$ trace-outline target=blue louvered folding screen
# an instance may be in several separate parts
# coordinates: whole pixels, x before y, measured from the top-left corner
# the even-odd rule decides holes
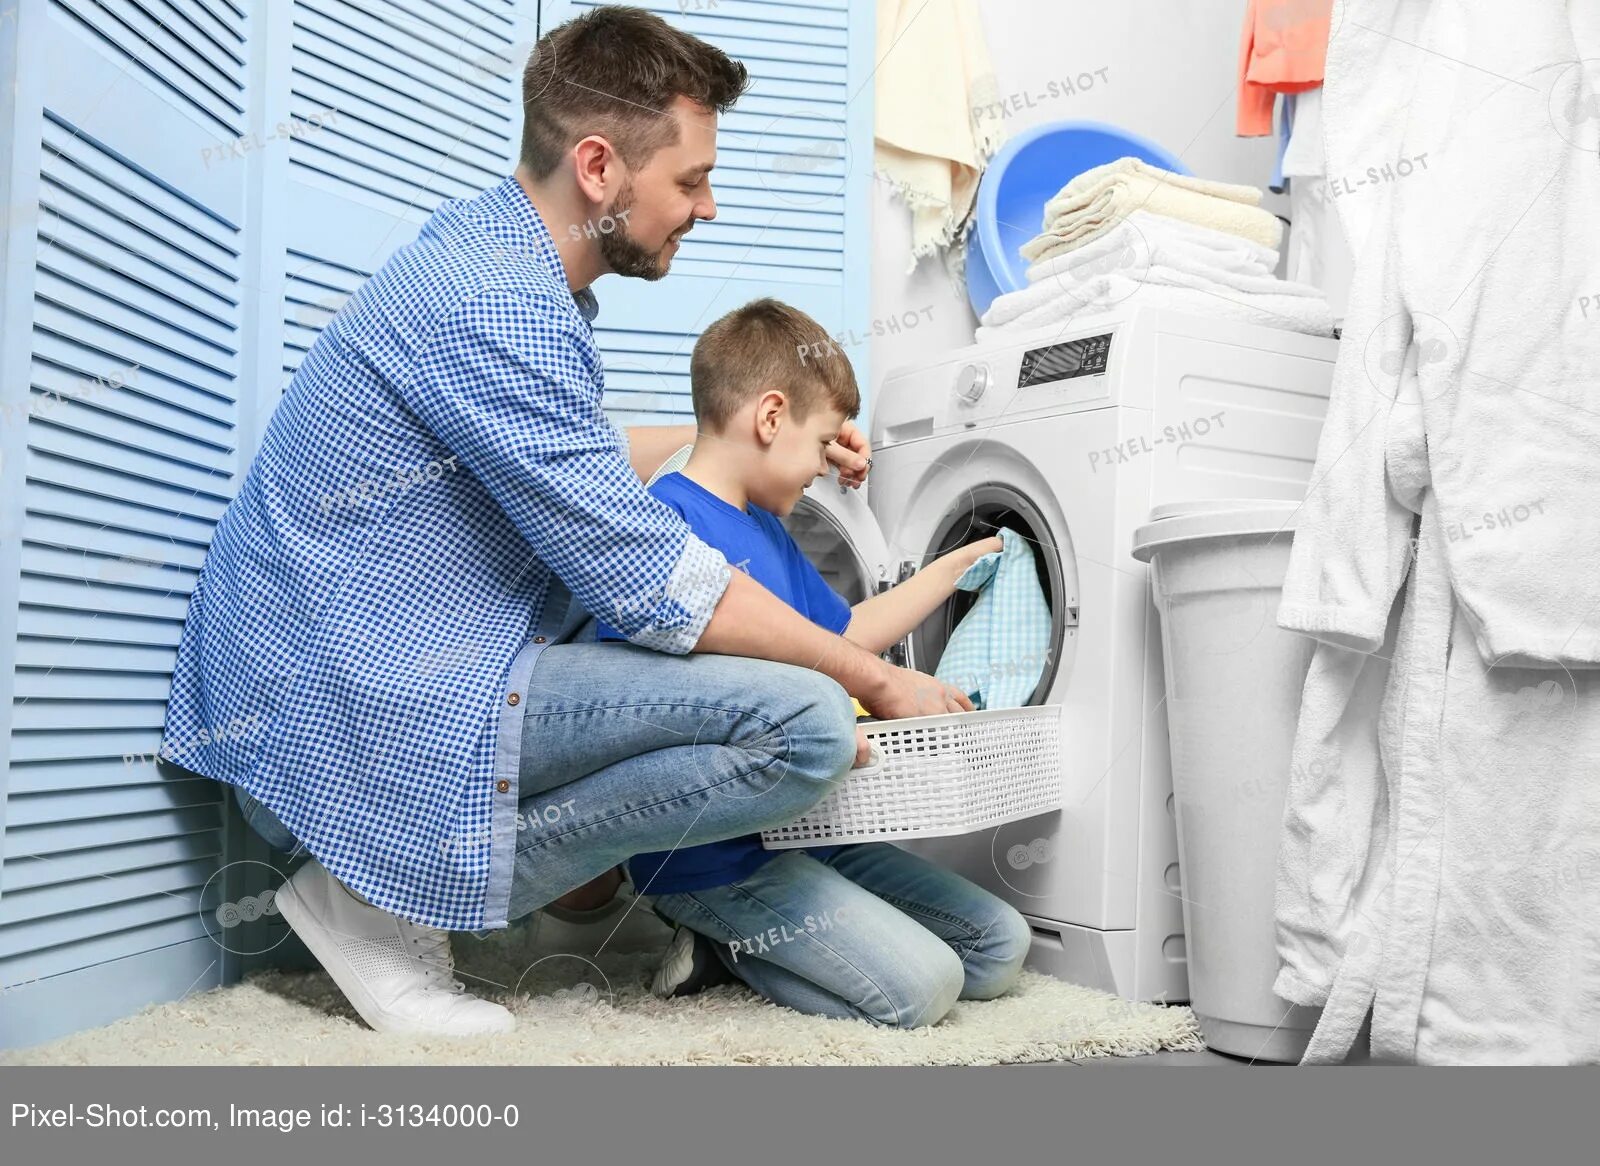
[[[474,193],[510,172],[520,131],[520,70],[540,31],[537,0],[0,0],[0,73],[18,79],[0,116],[0,651],[0,1047],[19,1047],[230,981],[290,950],[280,920],[222,935],[216,908],[280,877],[283,861],[244,829],[220,785],[152,764],[185,606],[212,533],[290,376],[331,314],[444,199]],[[691,234],[664,284],[604,280],[600,324],[613,415],[623,424],[668,422],[687,416],[687,355],[696,331],[726,308],[758,295],[781,295],[836,329],[865,316],[870,12],[849,13],[844,0],[646,5],[745,59],[758,81],[719,137],[719,219]],[[544,0],[544,28],[577,9]]]

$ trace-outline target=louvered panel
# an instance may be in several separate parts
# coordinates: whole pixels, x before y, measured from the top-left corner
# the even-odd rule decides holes
[[[91,952],[95,963],[156,946],[207,935],[207,921],[202,918],[201,886],[177,892],[152,895],[124,902],[99,903],[55,916],[21,921],[13,927],[34,937],[27,962],[36,976],[50,975],[79,966]],[[0,956],[8,952],[6,940],[13,930],[0,924]],[[99,885],[77,889],[81,895],[104,894]]]
[[[103,642],[81,641],[77,643],[63,644],[23,637],[17,645],[16,662],[19,668],[37,669],[54,667],[79,670],[93,668],[109,676],[125,673],[169,676],[176,657],[175,650],[145,645],[113,645]]]
[[[847,12],[844,6],[730,1],[702,8],[692,4],[654,3],[644,5],[685,30],[712,41],[745,64],[753,79],[748,92],[719,122],[718,163],[713,178],[722,210],[716,220],[700,223],[685,237],[672,267],[678,275],[747,279],[755,282],[837,284],[844,269],[845,189],[854,160],[848,145]],[[586,0],[572,7],[578,11],[596,6]]]
[[[344,303],[372,273],[320,259],[292,248],[288,253],[289,271],[286,283],[283,311],[283,374],[282,389],[286,387],[319,333]]]
[[[51,332],[41,331],[36,335],[31,376],[34,412],[53,412],[59,400],[78,400],[93,408],[108,411],[153,429],[188,434],[194,440],[222,450],[231,450],[234,437],[229,419],[229,403],[149,369],[130,364],[127,368],[112,368],[109,362],[91,368],[92,361],[104,361],[104,354],[89,352],[81,346]]]
[[[206,957],[214,965],[220,956],[218,947],[194,912],[185,918],[177,918],[155,926],[138,927],[88,939],[71,945],[35,951],[9,959],[3,957],[5,932],[0,931],[0,980],[9,983],[29,983],[124,958],[159,951],[188,941],[201,940]],[[126,1012],[126,1004],[102,1010],[102,1024]],[[75,1025],[64,1027],[57,1025],[43,1031],[56,1033],[74,1031]],[[170,996],[162,999],[176,998],[185,988],[174,983]]]
[[[152,647],[171,647],[175,642],[167,622],[102,613],[85,613],[53,606],[23,604],[18,611],[18,638],[32,638],[43,641],[60,641],[115,644]]]
[[[17,734],[46,731],[74,732],[87,723],[107,732],[134,729],[159,729],[164,719],[165,697],[154,702],[85,699],[59,700],[19,700],[13,711],[13,731]]]
[[[346,136],[354,136],[357,124],[362,134],[376,132],[384,149],[412,152],[418,145],[441,156],[452,156],[466,174],[473,168],[490,173],[498,172],[503,136],[469,124],[452,137],[437,125],[407,116],[407,111],[391,108],[401,95],[384,89],[347,70],[337,70],[337,85],[319,74],[333,72],[333,66],[302,53],[306,67],[297,78],[290,107],[297,118],[315,124],[315,117],[330,109],[336,112],[327,127],[347,130]],[[312,65],[320,65],[318,72],[311,72]],[[306,133],[309,138],[322,130]]]
[[[163,315],[167,305],[104,269],[85,262],[61,248],[47,248],[42,250],[35,273],[35,296],[63,315],[86,317],[126,336],[141,339],[148,345],[219,373],[229,368],[237,354],[228,335],[193,320],[170,320]]]
[[[11,795],[17,797],[23,793],[65,793],[71,790],[107,790],[136,785],[165,785],[174,783],[158,771],[145,754],[131,759],[118,755],[113,757],[76,758],[69,761],[39,761],[33,765],[16,766],[11,773]],[[65,683],[75,683],[75,674],[63,669],[49,675],[66,675]],[[210,776],[196,781],[211,781]]]
[[[110,583],[125,583],[165,590],[175,586],[191,587],[204,555],[204,544],[186,543],[162,533],[103,524],[95,526],[47,515],[29,524],[27,542],[40,548],[41,555],[31,566],[37,572],[72,578],[87,578]],[[144,525],[153,517],[134,512],[132,517]],[[48,550],[61,557],[53,563],[43,555]],[[87,562],[73,563],[74,557]]]
[[[102,670],[71,669],[52,665],[45,668],[18,668],[14,690],[17,697],[29,700],[55,700],[134,701],[144,703],[164,704],[170,692],[170,675],[159,674],[114,673]]]
[[[97,880],[89,888],[72,884],[29,892],[11,892],[0,903],[0,925],[44,918],[75,909],[79,898],[87,889],[100,904],[125,902],[155,895],[182,896],[204,886],[212,871],[212,864],[204,860],[132,871],[114,878]]]
[[[73,517],[85,522],[141,529],[144,509],[159,511],[169,519],[163,527],[174,539],[208,542],[211,528],[225,510],[226,498],[221,494],[222,477],[211,473],[203,481],[217,485],[217,490],[181,489],[173,484],[135,477],[119,470],[84,463],[37,446],[28,451],[27,477],[31,487],[29,502],[37,515]]]
[[[233,460],[231,449],[205,445],[196,440],[185,440],[181,433],[144,424],[111,411],[73,400],[50,401],[48,411],[36,411],[30,420],[32,425],[42,428],[49,426],[91,437],[102,449],[102,455],[114,456],[115,447],[139,451],[144,461],[179,463],[216,474],[226,473]]]
[[[142,254],[228,303],[236,303],[235,266],[238,256],[231,227],[186,213],[186,205],[162,185],[149,181],[116,161],[83,135],[46,111],[40,203],[50,215],[77,222],[102,238],[116,237],[119,247]]]
[[[497,51],[509,47],[503,15],[509,4],[456,5],[447,10],[420,4],[399,5],[385,0],[294,0],[294,54],[291,79],[292,107],[312,112],[320,105],[338,112],[322,130],[291,139],[289,158],[296,178],[365,200],[373,199],[429,211],[445,198],[467,196],[494,182],[507,169],[519,127],[515,105],[481,83],[484,62],[496,60]]]
[[[685,423],[694,420],[689,383],[689,360],[693,344],[692,338],[670,333],[616,328],[595,328],[596,342],[606,354],[604,367],[605,387],[604,406],[610,419],[620,426]]]
[[[63,458],[77,460],[87,467],[102,466],[120,479],[125,491],[124,496],[158,505],[157,499],[182,501],[191,496],[204,495],[223,500],[228,498],[231,485],[225,470],[217,466],[214,452],[201,447],[175,458],[161,458],[137,449],[96,440],[82,432],[35,417],[29,423],[31,448]],[[181,504],[173,509],[186,509]]]
[[[8,814],[8,829],[137,814],[150,814],[191,807],[216,805],[221,787],[210,778],[169,780],[143,785],[117,786],[69,792],[14,795]],[[154,766],[144,764],[127,767],[129,774],[154,774]]]
[[[211,6],[202,17],[194,11],[201,6],[133,0],[52,0],[52,6],[105,50],[119,58],[119,67],[134,68],[154,83],[155,90],[211,127],[231,136],[242,132],[246,73],[244,53],[247,19],[238,10],[222,5]]]
[[[196,854],[215,853],[202,848],[216,845],[215,831],[219,824],[220,799],[228,787],[213,782],[217,800],[214,804],[182,807],[149,814],[131,815],[100,820],[74,821],[7,829],[7,870],[17,858],[37,857],[50,863],[43,877],[51,885],[84,877],[81,869],[91,853],[145,840],[190,835],[211,835],[197,840],[202,847]]]
[[[72,609],[92,616],[97,613],[171,620],[180,625],[186,610],[188,595],[151,591],[100,582],[90,576],[77,580],[49,576],[48,571],[63,554],[53,548],[37,548],[25,541],[23,550],[22,577],[19,591],[21,603]],[[177,627],[173,627],[172,638],[175,644]]]
[[[114,757],[36,763],[15,767],[11,773],[11,796],[86,790],[108,790],[118,787],[173,784],[142,757],[134,763],[119,755]]]
[[[11,756],[14,765],[32,762],[77,762],[115,759],[119,761],[127,756],[157,752],[160,746],[159,729],[133,727],[116,729],[82,729],[75,731],[38,731],[14,734],[11,743]]]
[[[154,838],[76,852],[71,857],[73,880],[97,878],[124,870],[132,870],[187,862],[215,855],[214,840],[201,833]],[[20,857],[6,863],[3,871],[6,894],[61,884],[62,880],[56,869],[57,858]],[[220,794],[228,792],[218,786]]]
[[[60,0],[57,21],[39,32],[63,73],[51,75],[34,122],[40,143],[36,237],[8,260],[30,264],[31,310],[8,340],[26,349],[26,384],[7,392],[6,402],[25,415],[25,437],[7,471],[18,508],[17,639],[11,675],[0,909],[0,978],[14,979],[13,968],[69,984],[101,964],[196,941],[212,948],[199,912],[201,887],[219,871],[224,787],[205,779],[173,777],[145,756],[159,749],[175,645],[213,526],[237,487],[244,280],[243,188],[250,168],[206,166],[202,150],[241,132],[247,19],[232,5],[191,0]],[[93,70],[123,78],[101,107],[81,98],[69,80]],[[162,990],[148,983],[130,989],[117,1006],[131,1011]],[[106,51],[129,52],[138,63],[105,70]]]

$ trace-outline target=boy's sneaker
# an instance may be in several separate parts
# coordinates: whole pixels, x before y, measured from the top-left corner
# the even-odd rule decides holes
[[[664,998],[688,997],[720,984],[737,982],[737,978],[722,962],[715,950],[712,941],[686,927],[679,925],[652,981],[652,994]]]

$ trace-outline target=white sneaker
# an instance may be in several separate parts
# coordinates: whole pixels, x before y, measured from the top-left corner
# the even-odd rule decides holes
[[[285,882],[274,898],[279,911],[370,1027],[379,1032],[457,1036],[512,1032],[515,1022],[508,1009],[467,993],[463,984],[455,978],[449,932],[408,921],[360,900],[313,858]]]

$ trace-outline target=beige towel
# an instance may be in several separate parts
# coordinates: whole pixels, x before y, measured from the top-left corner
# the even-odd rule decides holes
[[[1046,205],[1043,233],[1023,245],[1019,253],[1034,263],[1076,248],[1118,225],[1134,212],[1142,210],[1228,233],[1277,249],[1283,230],[1278,217],[1252,204],[1261,194],[1251,188],[1187,178],[1125,159],[1135,165],[1120,168],[1116,162],[1079,176]],[[1087,178],[1087,182],[1074,191],[1072,186]]]
[[[1001,142],[1000,111],[993,73],[974,0],[879,0],[877,12],[876,126],[875,169],[878,177],[896,190],[906,202],[912,214],[912,263],[956,242],[966,231],[984,163]]]
[[[1049,224],[1053,218],[1052,209],[1070,198],[1098,188],[1106,181],[1125,175],[1137,175],[1201,193],[1253,206],[1259,205],[1263,193],[1255,186],[1226,183],[1180,174],[1151,165],[1136,157],[1127,156],[1083,172],[1069,182],[1045,208],[1045,224]]]

